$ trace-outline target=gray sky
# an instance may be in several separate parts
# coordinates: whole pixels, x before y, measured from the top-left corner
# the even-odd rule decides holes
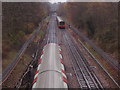
[[[49,2],[53,3],[58,2],[63,2],[67,1],[72,2],[116,2],[120,1],[120,0],[0,0],[0,1],[5,2]]]

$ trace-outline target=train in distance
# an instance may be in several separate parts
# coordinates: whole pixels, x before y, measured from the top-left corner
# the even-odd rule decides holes
[[[58,27],[61,29],[65,29],[65,25],[66,27],[65,22],[64,20],[63,20],[58,16],[56,18]]]

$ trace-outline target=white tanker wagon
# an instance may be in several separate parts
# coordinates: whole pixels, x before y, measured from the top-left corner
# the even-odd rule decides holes
[[[60,46],[56,45],[58,44],[52,43],[48,43],[50,44],[45,45],[43,51],[43,53],[40,58],[38,64],[37,70],[35,75],[34,78],[32,89],[37,88],[68,88],[67,83],[67,78],[65,74],[65,71],[62,59],[61,50]]]

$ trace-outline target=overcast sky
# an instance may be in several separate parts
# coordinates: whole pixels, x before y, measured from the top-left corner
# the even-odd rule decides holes
[[[0,1],[5,2],[49,2],[53,3],[58,2],[63,2],[67,1],[72,2],[116,2],[120,1],[120,0],[0,0]]]

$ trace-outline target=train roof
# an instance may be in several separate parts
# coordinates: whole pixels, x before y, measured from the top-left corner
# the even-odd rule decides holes
[[[34,88],[66,88],[67,87],[65,83],[63,82],[62,78],[62,74],[57,72],[52,71],[49,71],[39,74],[39,77],[36,83],[36,87]]]
[[[65,22],[60,18],[62,17],[57,16],[57,20],[60,22]]]
[[[60,53],[61,50],[59,45],[54,43],[49,43],[51,44],[46,44],[48,45],[44,46],[43,53],[41,56],[39,62],[40,60],[40,64],[38,65],[37,72],[34,78],[35,82],[34,80],[35,83],[34,83],[32,88],[67,88],[67,84],[64,82],[63,77],[67,78],[65,74],[61,71],[63,70],[64,72],[64,66],[61,62],[62,56]]]
[[[42,57],[42,61],[44,62],[41,62],[41,68],[40,66],[41,73],[42,71],[51,70],[60,71],[61,70],[61,66],[59,52],[60,47],[56,44],[52,43],[48,44],[45,46],[43,52],[44,50],[44,53]]]

